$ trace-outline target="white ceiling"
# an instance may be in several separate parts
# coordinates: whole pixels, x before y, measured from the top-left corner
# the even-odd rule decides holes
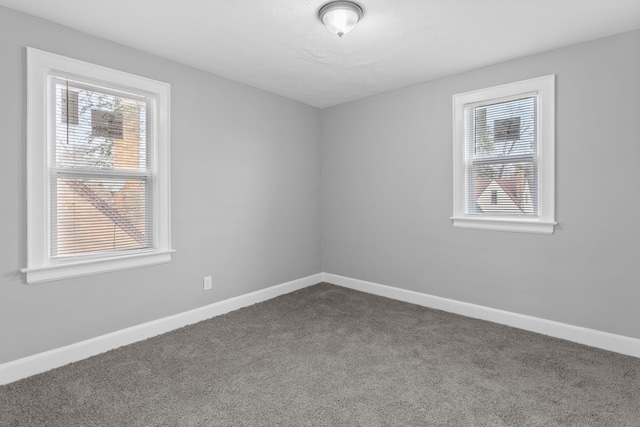
[[[326,0],[0,0],[0,4],[106,39],[195,67],[215,74],[319,107],[325,107],[428,81],[539,52],[640,28],[640,0],[356,0],[364,8],[364,16],[354,31],[340,39],[322,26],[316,13]]]

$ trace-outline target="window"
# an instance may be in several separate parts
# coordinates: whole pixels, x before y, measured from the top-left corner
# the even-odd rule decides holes
[[[497,190],[492,190],[491,193],[491,204],[493,205],[497,205],[498,203]]]
[[[27,283],[33,283],[168,262],[171,258],[169,205],[169,98],[170,88],[168,84],[33,49],[28,47],[28,150],[27,154],[28,252]]]
[[[554,232],[554,156],[555,146],[554,137],[555,75],[538,78],[455,95],[453,96],[454,116],[454,194],[453,225],[457,227],[548,234]]]

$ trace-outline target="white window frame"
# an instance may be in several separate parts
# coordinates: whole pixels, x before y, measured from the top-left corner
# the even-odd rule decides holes
[[[170,84],[58,55],[28,47],[27,54],[27,267],[22,269],[29,284],[170,262],[172,253],[170,235],[170,178],[169,174],[170,98]],[[57,72],[74,75],[94,81],[99,81],[152,94],[156,101],[155,116],[156,129],[155,168],[154,178],[156,185],[154,194],[156,214],[156,244],[154,249],[126,255],[92,257],[55,261],[49,256],[50,229],[50,208],[47,133],[47,109],[49,74]]]
[[[454,227],[542,234],[553,234],[556,223],[554,218],[555,212],[555,74],[453,95],[453,215],[451,219]],[[483,214],[466,214],[466,188],[467,184],[466,169],[465,107],[470,104],[494,101],[498,102],[505,99],[517,97],[524,94],[537,94],[538,144],[537,170],[538,174],[538,217],[530,217]]]

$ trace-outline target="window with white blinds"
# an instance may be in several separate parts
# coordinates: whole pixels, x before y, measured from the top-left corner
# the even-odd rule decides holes
[[[154,174],[153,150],[155,139],[153,123],[155,100],[148,96],[120,91],[100,85],[91,84],[62,76],[50,76],[49,112],[51,133],[49,140],[50,166],[50,210],[51,226],[50,253],[53,258],[76,257],[85,255],[126,253],[130,251],[155,249],[155,212],[153,200]]]
[[[465,213],[479,215],[485,214],[527,216],[536,217],[538,204],[537,179],[538,144],[537,123],[537,95],[530,95],[511,100],[467,106],[465,110],[466,186],[466,196]]]
[[[452,218],[454,225],[459,227],[493,229],[505,231],[518,231],[549,234],[553,232],[554,180],[554,75],[466,93],[454,96],[454,214]]]
[[[169,229],[168,124],[169,86],[163,83],[29,48],[28,53],[29,76],[28,147],[28,174],[30,182],[28,194],[29,231],[27,279],[30,283],[166,262],[170,259]]]

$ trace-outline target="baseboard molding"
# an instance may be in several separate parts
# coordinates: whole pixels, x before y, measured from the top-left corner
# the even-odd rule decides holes
[[[0,365],[0,385],[6,384],[111,350],[119,347],[133,343],[195,323],[292,292],[318,283],[323,281],[323,273],[311,276],[277,285],[178,314],[131,327],[111,333],[6,363]]]
[[[323,272],[323,281],[340,286],[372,294],[474,318],[485,320],[530,331],[610,351],[640,358],[640,339],[633,338],[530,316],[463,302],[365,281]]]
[[[514,327],[555,337],[610,351],[640,358],[640,339],[633,338],[496,309],[416,292],[328,273],[317,274],[225,300],[199,308],[142,324],[76,343],[2,364],[0,364],[0,386],[111,350],[245,307],[322,282],[327,282],[340,286],[389,298]]]

